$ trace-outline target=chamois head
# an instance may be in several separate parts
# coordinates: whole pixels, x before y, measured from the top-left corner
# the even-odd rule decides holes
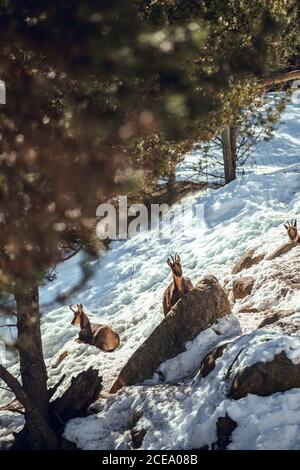
[[[73,309],[72,305],[69,306],[69,307],[72,311],[74,313],[74,317],[71,323],[73,325],[80,325],[81,321],[81,316],[84,312],[83,311],[83,305],[81,304],[77,304],[77,310]]]
[[[182,272],[181,261],[180,256],[177,254],[176,253],[174,259],[173,256],[170,255],[167,260],[167,263],[171,269],[175,277],[180,277],[182,276]]]
[[[286,229],[289,237],[291,241],[296,242],[300,241],[299,240],[299,236],[297,228],[297,220],[295,219],[296,220],[291,220],[291,222],[287,222],[284,226]]]

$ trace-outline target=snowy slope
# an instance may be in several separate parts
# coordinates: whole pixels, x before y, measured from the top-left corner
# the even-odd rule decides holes
[[[214,274],[222,282],[227,279],[236,260],[247,248],[258,244],[267,250],[272,250],[286,240],[286,234],[282,224],[286,218],[296,217],[300,210],[300,173],[288,170],[284,172],[263,176],[251,175],[220,190],[205,199],[205,230],[195,228],[188,234],[184,229],[177,231],[176,237],[163,242],[153,233],[139,235],[125,242],[115,242],[112,248],[99,260],[95,276],[71,302],[81,302],[90,314],[92,320],[108,322],[117,330],[121,337],[121,347],[112,354],[102,353],[90,346],[73,342],[78,330],[70,325],[72,314],[65,306],[45,315],[43,321],[43,339],[46,358],[52,357],[54,353],[67,349],[71,353],[55,372],[57,376],[67,371],[77,372],[94,363],[98,366],[106,383],[111,381],[133,352],[150,334],[163,317],[162,308],[162,295],[171,278],[170,271],[166,263],[168,253],[180,252],[184,271],[195,284],[204,274]],[[203,198],[196,195],[185,199],[189,204],[202,203]],[[65,265],[59,279],[69,279],[69,270]],[[293,309],[296,300],[290,299]]]
[[[93,322],[108,322],[121,335],[121,345],[114,353],[104,353],[91,346],[75,343],[78,329],[70,324],[73,315],[67,306],[48,306],[56,295],[76,284],[80,279],[81,254],[58,267],[58,280],[41,288],[43,345],[48,368],[50,387],[65,373],[69,378],[92,365],[100,370],[106,389],[134,351],[150,334],[163,317],[162,308],[162,294],[172,278],[166,260],[169,253],[180,253],[185,274],[195,283],[205,274],[214,274],[220,281],[230,287],[233,277],[230,272],[237,259],[249,248],[258,247],[263,252],[269,252],[287,240],[282,223],[287,219],[300,217],[300,164],[290,165],[300,153],[300,141],[297,133],[300,123],[298,106],[290,105],[285,118],[291,116],[290,122],[282,127],[276,143],[266,143],[265,154],[281,152],[281,160],[286,157],[286,166],[273,173],[248,175],[208,195],[201,193],[186,198],[181,202],[190,208],[196,204],[204,204],[204,223],[194,225],[191,214],[185,216],[186,227],[176,227],[176,235],[166,240],[160,239],[156,232],[142,233],[127,241],[112,243],[111,247],[97,262],[93,261],[94,275],[80,291],[70,299],[67,303],[82,303]],[[243,332],[249,332],[256,328],[261,318],[260,314],[240,314],[241,308],[248,305],[262,311],[272,307],[291,309],[299,316],[300,312],[300,296],[298,290],[289,289],[286,295],[281,294],[281,284],[275,275],[281,267],[279,262],[264,261],[246,272],[255,277],[256,281],[252,296],[233,305],[233,313],[239,318]],[[160,366],[171,383],[193,375],[209,347],[226,338],[241,334],[234,314],[222,328],[222,334],[217,338],[213,330],[206,331],[189,344],[187,353]],[[112,412],[130,415],[132,401],[157,394],[157,387],[161,387],[157,400],[162,400],[159,409],[165,407],[167,413],[174,413],[167,409],[168,394],[164,400],[164,389],[176,396],[177,390],[162,384],[153,388],[133,388],[124,392],[124,397],[118,395]],[[103,423],[102,414],[85,419],[88,425],[70,423],[67,434],[86,447],[109,445],[103,441],[94,443],[93,434],[99,431],[99,422]],[[169,440],[144,444],[152,446],[185,447],[189,434],[184,435],[184,423],[188,424],[188,416],[194,409],[185,403],[179,422],[183,422],[181,434],[174,434]],[[11,425],[7,413],[0,413],[0,444],[9,441],[13,428],[20,425],[20,417],[11,416]],[[263,432],[267,436],[261,445],[268,445],[268,425],[254,424],[253,436],[249,437],[249,446],[260,446],[257,441]],[[210,413],[209,394],[201,387],[198,399],[203,401],[193,415],[196,423],[200,411]],[[109,443],[114,446],[124,445],[118,424],[113,424],[117,427],[116,436]],[[10,394],[0,388],[0,403],[10,401]],[[261,407],[267,407],[274,397],[258,398]],[[279,416],[284,406],[281,393],[275,407]],[[293,409],[297,390],[286,393]],[[81,442],[79,434],[82,426],[91,439]],[[287,267],[292,261],[292,255],[288,253],[282,257]],[[68,352],[67,357],[56,367],[57,360],[64,351]],[[250,412],[257,406],[256,402],[251,405],[251,397],[246,397]],[[206,432],[204,420],[198,429],[201,435]],[[233,444],[239,449],[246,441],[239,442],[237,437]],[[237,413],[243,414],[243,401],[239,401],[240,407]],[[208,433],[212,440],[215,430],[211,427]],[[286,447],[296,446],[292,438],[290,445],[287,438]],[[220,386],[215,382],[206,386],[211,388]],[[17,374],[17,365],[10,369]],[[189,394],[192,401],[194,391]],[[197,445],[202,443],[200,435]],[[109,429],[113,432],[109,421]]]
[[[246,174],[252,173],[261,174],[265,174],[284,169],[287,166],[299,162],[300,130],[299,110],[300,105],[292,101],[287,104],[285,111],[282,114],[279,122],[277,125],[272,139],[268,141],[260,140],[257,145],[250,150],[250,154],[242,169],[238,169],[238,174],[242,171]],[[177,168],[177,177],[182,180],[187,179],[198,180],[197,168],[198,162],[202,155],[200,151],[192,151]],[[208,168],[208,173],[218,176],[222,182],[223,172],[222,164],[223,159],[220,148],[216,147],[212,148],[214,156],[209,155],[205,164]],[[212,176],[208,176],[208,181],[216,181],[219,179]]]

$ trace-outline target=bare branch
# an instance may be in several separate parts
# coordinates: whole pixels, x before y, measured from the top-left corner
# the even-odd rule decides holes
[[[48,396],[50,400],[54,395],[59,387],[63,382],[65,380],[66,376],[64,373],[61,378],[59,380],[53,387],[48,390]]]
[[[279,84],[298,79],[300,79],[300,70],[296,70],[294,71],[285,73],[278,75],[278,76],[263,80],[258,81],[260,87],[263,88],[267,89]]]
[[[78,254],[83,247],[83,245],[80,245],[76,250],[71,253],[60,260],[60,262],[64,262],[72,258]]]

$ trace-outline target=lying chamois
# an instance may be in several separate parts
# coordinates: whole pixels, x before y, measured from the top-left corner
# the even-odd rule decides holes
[[[173,280],[165,291],[163,298],[163,308],[165,317],[179,299],[182,297],[193,288],[191,281],[187,278],[183,277],[182,273],[181,260],[179,255],[175,253],[175,260],[171,255],[169,259],[168,257],[167,263],[171,269],[173,274]]]
[[[74,317],[71,323],[73,325],[80,325],[80,329],[79,336],[77,341],[89,344],[95,346],[101,350],[107,352],[112,352],[118,347],[120,343],[120,339],[118,334],[110,327],[106,325],[98,324],[91,324],[85,312],[84,312],[82,304],[77,304],[77,310],[74,310],[70,304],[70,308],[74,314]]]

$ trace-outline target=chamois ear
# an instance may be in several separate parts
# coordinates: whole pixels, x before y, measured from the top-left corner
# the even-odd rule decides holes
[[[169,266],[171,269],[172,267],[172,263],[169,257],[167,260],[168,267]]]
[[[181,259],[179,255],[177,253],[176,257],[176,261],[179,263],[181,263]]]

